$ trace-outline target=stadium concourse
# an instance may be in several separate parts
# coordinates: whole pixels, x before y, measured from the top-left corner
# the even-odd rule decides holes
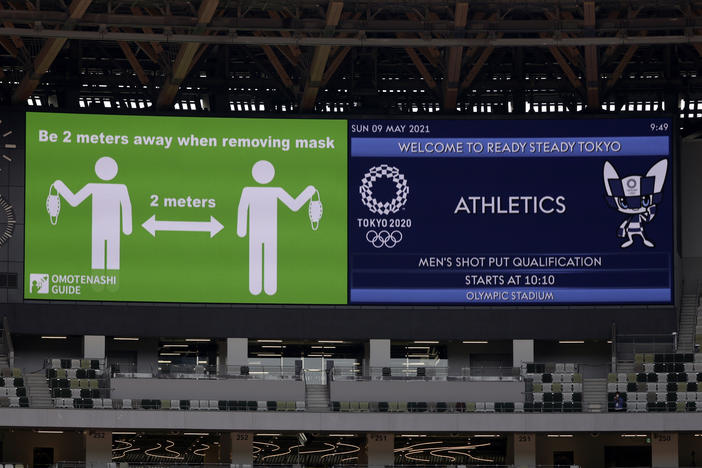
[[[702,464],[702,158],[702,1],[644,0],[380,0],[180,1],[0,0],[0,468],[117,468],[191,465],[329,467],[333,466],[692,467]]]

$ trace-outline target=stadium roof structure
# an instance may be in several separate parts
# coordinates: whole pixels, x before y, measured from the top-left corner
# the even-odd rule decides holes
[[[480,0],[370,1],[364,0],[118,1],[4,0],[0,2],[0,104],[9,105],[49,106],[64,109],[90,108],[204,111],[223,114],[231,112],[385,114],[422,113],[499,114],[537,112],[621,111],[680,112],[687,134],[697,130],[687,120],[702,117],[702,1],[642,0]]]

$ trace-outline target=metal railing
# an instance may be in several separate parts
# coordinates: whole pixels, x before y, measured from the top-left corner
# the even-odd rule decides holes
[[[520,368],[506,367],[470,367],[462,368],[459,375],[450,375],[447,367],[371,367],[364,373],[358,366],[342,367],[334,366],[332,372],[332,380],[358,380],[362,381],[373,380],[418,380],[431,381],[435,380],[442,381],[500,381],[505,380],[510,381],[521,380]]]
[[[295,366],[231,365],[222,365],[218,367],[213,365],[158,364],[150,365],[147,372],[139,372],[136,364],[110,363],[108,367],[113,378],[157,378],[168,379],[172,378],[185,379],[223,379],[238,378],[272,380],[279,380],[284,379],[301,380],[301,369],[296,370]]]
[[[670,334],[625,335],[617,335],[616,340],[616,356],[618,361],[634,361],[634,354],[645,353],[675,353],[677,345],[677,332]]]

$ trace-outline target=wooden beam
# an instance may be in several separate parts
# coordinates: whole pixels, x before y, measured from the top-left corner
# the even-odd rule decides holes
[[[557,47],[552,46],[547,48],[561,68],[574,89],[578,90],[583,87],[582,83],[571,67],[567,61],[563,56]]]
[[[324,72],[331,48],[331,46],[316,46],[313,56],[309,72],[309,77],[304,90],[302,98],[301,107],[302,111],[309,111],[313,109],[319,89],[323,78]],[[327,9],[326,16],[326,29],[327,33],[331,33],[338,24],[343,8],[343,1],[331,1]]]
[[[405,48],[405,50],[422,77],[428,88],[435,91],[437,90],[437,85],[435,81],[425,66],[416,50],[412,48]]]
[[[47,71],[66,42],[68,38],[52,38],[45,41],[41,49],[34,60],[31,71],[26,73],[13,93],[11,101],[16,104],[25,102],[38,86],[42,77]],[[69,17],[69,21],[81,18],[93,0],[73,0],[68,9]]]
[[[586,80],[587,106],[589,110],[600,110],[599,83],[598,60],[598,54],[597,47],[593,45],[585,45],[585,58],[586,70],[585,74]],[[595,15],[596,13],[594,0],[586,0],[583,5],[584,15],[584,19],[585,35],[595,35]]]
[[[294,86],[292,80],[285,69],[282,64],[273,50],[271,46],[263,45],[262,48],[265,54],[275,70],[285,87],[290,89]]]
[[[120,48],[125,56],[140,82],[144,85],[149,85],[149,79],[139,61],[136,57],[134,53],[128,43],[124,41],[117,41]],[[114,27],[110,29],[114,32],[119,32],[119,28]]]
[[[326,86],[329,81],[337,70],[351,49],[351,47],[347,46],[337,52],[328,67],[324,74],[321,85],[322,87]]]
[[[470,87],[472,83],[494,50],[494,47],[486,47],[473,65],[470,71],[461,84],[460,89],[462,90]]]
[[[458,93],[461,68],[462,69],[463,47],[458,46],[456,47],[451,47],[448,52],[448,59],[446,69],[446,78],[444,90],[444,94],[443,111],[454,112],[456,108]],[[454,24],[455,34],[461,37],[465,31],[465,27],[467,22],[468,2],[457,2],[455,8]]]
[[[156,102],[156,108],[163,109],[171,106],[176,96],[182,81],[190,70],[194,62],[197,53],[201,45],[200,43],[186,43],[181,45],[168,78],[162,87]],[[203,0],[198,11],[198,19],[197,23],[200,28],[206,25],[211,21],[218,6],[220,0]]]
[[[638,45],[631,45],[627,50],[622,58],[617,65],[615,69],[609,78],[606,84],[606,90],[613,88],[616,83],[622,75],[625,69],[628,65],[639,47]],[[647,33],[647,31],[642,31],[639,35],[645,36]]]

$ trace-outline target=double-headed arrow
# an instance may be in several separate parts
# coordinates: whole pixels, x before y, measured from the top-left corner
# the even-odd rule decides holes
[[[142,227],[155,237],[156,235],[156,231],[185,231],[210,232],[210,237],[214,237],[217,233],[223,229],[223,225],[211,216],[209,221],[202,222],[180,221],[157,221],[155,215],[154,215],[141,225]]]

